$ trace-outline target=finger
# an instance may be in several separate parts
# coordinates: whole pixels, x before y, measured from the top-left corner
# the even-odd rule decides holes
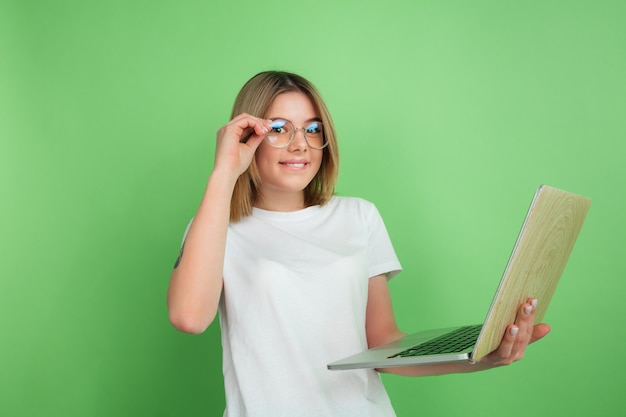
[[[523,358],[527,346],[530,341],[532,335],[534,322],[534,317],[536,302],[534,299],[529,299],[529,302],[521,305],[517,315],[515,323],[519,328],[519,332],[514,344],[511,352],[512,360],[518,360]]]
[[[270,121],[262,118],[257,117],[244,113],[242,113],[232,119],[229,123],[230,124],[244,128],[250,127],[254,130],[257,135],[263,135],[267,133],[271,127]]]
[[[231,127],[229,126],[237,127],[235,126],[244,127],[251,126],[256,123],[265,124],[269,125],[269,121],[263,119],[259,117],[253,116],[246,113],[241,113],[230,120],[224,127]]]
[[[249,139],[256,136],[257,137],[264,138],[271,128],[269,121],[257,118],[250,117],[252,116],[235,121],[234,127],[239,130],[237,134],[239,137],[240,142],[246,143]]]
[[[243,120],[252,119],[261,120],[261,119],[255,116],[251,115],[247,113],[241,113],[236,116],[232,118],[229,122],[230,125],[230,123],[235,124]]]
[[[267,120],[262,119],[258,119],[254,126],[254,131],[256,135],[261,137],[264,138],[270,130],[271,128],[270,122]]]
[[[252,149],[253,153],[258,148],[265,138],[265,135],[261,135],[253,134],[245,141],[245,145]]]
[[[517,336],[519,332],[519,328],[516,325],[512,324],[506,327],[498,348],[482,359],[479,363],[484,363],[488,367],[495,367],[507,365],[511,363],[511,353]]]
[[[508,326],[507,326],[506,330],[498,348],[498,355],[500,358],[500,360],[506,360],[510,358],[514,348],[515,348],[515,343],[519,335],[520,328],[517,325],[513,324]]]
[[[524,313],[527,313],[529,308],[532,311],[525,316],[526,334],[526,344],[529,344],[532,338],[533,332],[534,332],[535,318],[538,302],[537,298],[532,298],[528,300],[529,306],[526,307]]]
[[[522,335],[524,336],[522,340],[525,338],[529,340],[532,334],[534,323],[534,318],[536,309],[537,301],[536,299],[529,299],[528,302],[522,305],[518,314],[518,324],[523,331]]]
[[[529,343],[534,343],[534,342],[539,340],[546,336],[551,330],[550,326],[547,324],[543,323],[539,323],[533,327],[533,332]]]
[[[258,128],[248,128],[248,133],[243,136],[239,141],[247,145],[254,150],[256,150],[266,137],[268,131],[264,125],[260,129],[260,133]]]

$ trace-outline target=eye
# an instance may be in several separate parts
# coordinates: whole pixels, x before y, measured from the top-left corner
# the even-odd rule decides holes
[[[271,133],[280,134],[286,133],[287,131],[286,124],[288,123],[284,120],[282,120],[278,119],[280,120],[275,120],[271,122]]]
[[[309,124],[306,128],[306,133],[309,134],[318,134],[322,132],[322,126],[320,122],[316,122]]]

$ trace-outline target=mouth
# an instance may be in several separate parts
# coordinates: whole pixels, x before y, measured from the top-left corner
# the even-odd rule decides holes
[[[304,161],[283,161],[285,162],[280,162],[281,165],[291,168],[300,169],[305,168],[308,164],[308,162]]]

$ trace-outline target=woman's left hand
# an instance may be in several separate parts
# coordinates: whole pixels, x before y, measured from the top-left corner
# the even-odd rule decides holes
[[[523,358],[527,346],[532,343],[542,338],[549,333],[551,329],[549,325],[542,323],[534,325],[534,321],[537,304],[537,299],[529,299],[526,303],[522,304],[519,309],[516,318],[515,323],[507,327],[499,347],[480,361],[478,364],[488,368],[508,365]]]

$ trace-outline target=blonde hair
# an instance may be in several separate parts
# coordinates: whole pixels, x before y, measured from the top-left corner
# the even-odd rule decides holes
[[[311,101],[319,115],[324,126],[324,133],[329,145],[323,149],[322,163],[318,172],[304,190],[304,206],[325,205],[333,195],[338,174],[338,149],[334,125],[329,112],[320,94],[314,85],[301,76],[292,73],[280,71],[266,71],[258,74],[251,78],[241,89],[235,101],[231,115],[231,119],[242,113],[246,113],[256,117],[265,117],[276,96],[288,92],[299,92],[305,94]],[[252,213],[253,204],[259,196],[259,185],[261,181],[254,158],[251,165],[237,180],[231,200],[230,221],[236,222]]]

